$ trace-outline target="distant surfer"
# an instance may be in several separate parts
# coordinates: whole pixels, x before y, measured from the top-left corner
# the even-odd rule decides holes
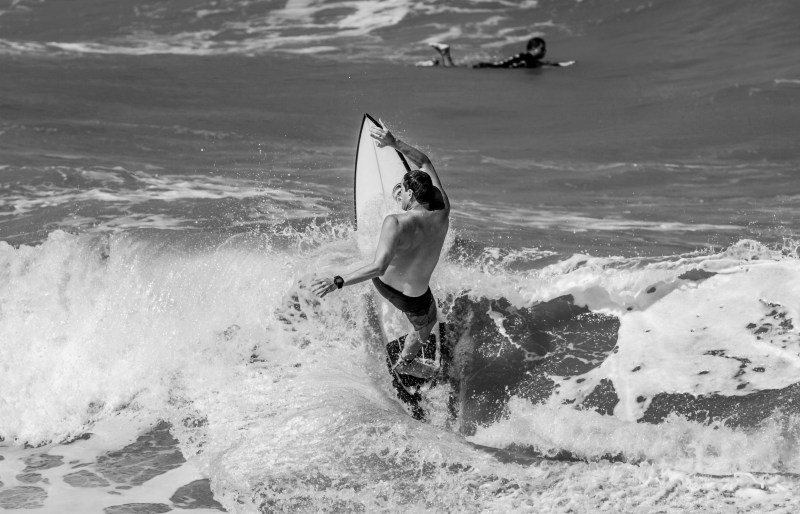
[[[396,185],[393,194],[405,213],[387,215],[383,222],[373,261],[341,276],[314,279],[311,290],[320,297],[341,288],[371,279],[378,292],[405,315],[414,328],[414,332],[408,335],[394,369],[398,373],[429,379],[439,371],[434,364],[417,359],[420,349],[429,336],[437,321],[437,305],[429,286],[431,276],[438,262],[449,227],[450,203],[430,159],[419,150],[397,139],[388,129],[372,125],[370,134],[380,148],[388,146],[400,152],[418,169],[407,172],[400,183]]]
[[[543,60],[546,53],[546,42],[540,37],[534,37],[529,40],[526,45],[526,51],[517,54],[504,60],[491,62],[479,62],[470,66],[473,68],[539,68],[547,66],[552,67],[564,67],[572,65],[576,61],[570,61],[556,62]],[[438,43],[432,43],[430,46],[437,50],[442,60],[436,59],[417,63],[418,66],[436,66],[441,65],[445,67],[455,67],[456,65],[452,58],[449,45]]]

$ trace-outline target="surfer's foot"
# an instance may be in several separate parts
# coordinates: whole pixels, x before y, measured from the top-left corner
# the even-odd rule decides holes
[[[430,359],[420,358],[415,359],[411,362],[407,362],[401,358],[398,361],[394,368],[395,371],[400,374],[408,375],[427,380],[436,376],[440,371],[440,366],[434,361]]]

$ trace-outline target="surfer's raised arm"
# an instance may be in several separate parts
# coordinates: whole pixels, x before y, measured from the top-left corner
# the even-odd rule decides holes
[[[434,186],[439,190],[444,209],[449,212],[450,208],[450,202],[436,171],[431,161],[428,156],[418,149],[396,138],[388,129],[376,126],[370,127],[371,135],[375,140],[377,145],[380,147],[388,146],[402,153],[413,165],[429,175]]]

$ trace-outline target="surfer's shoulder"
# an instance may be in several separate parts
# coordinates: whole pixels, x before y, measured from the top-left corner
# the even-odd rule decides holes
[[[402,214],[395,213],[389,214],[384,218],[383,223],[383,230],[395,230],[402,225],[401,218]]]
[[[406,212],[390,214],[384,219],[384,230],[397,235],[407,234],[415,231],[420,224],[425,223],[423,220],[424,216],[427,212],[411,210]]]
[[[414,226],[420,222],[420,216],[416,215],[416,211],[407,211],[407,212],[388,214],[384,220],[384,230],[390,233],[398,235],[413,229]]]

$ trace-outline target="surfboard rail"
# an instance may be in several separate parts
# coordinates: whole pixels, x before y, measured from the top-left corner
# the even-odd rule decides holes
[[[370,138],[368,124],[371,123],[380,128],[384,128],[381,123],[368,113],[364,113],[357,142],[356,153],[354,168],[354,185],[353,189],[354,209],[354,224],[355,230],[358,230],[359,212],[359,176],[358,171],[362,148],[362,143],[367,140],[364,138]],[[406,172],[412,170],[405,157],[398,150],[393,150],[404,167]],[[384,186],[384,190],[387,188]]]

